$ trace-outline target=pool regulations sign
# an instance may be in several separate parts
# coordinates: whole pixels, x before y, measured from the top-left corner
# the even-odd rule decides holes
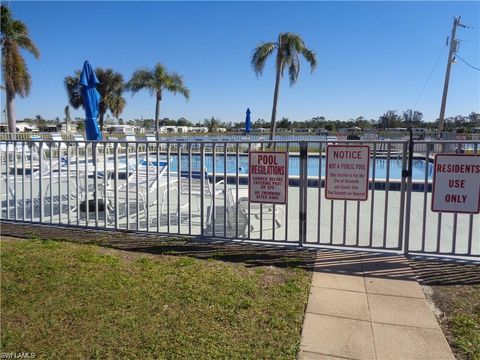
[[[435,156],[434,169],[432,204],[432,211],[437,212],[470,213],[480,213],[480,156],[470,155],[444,154],[438,154]]]
[[[326,173],[325,196],[327,199],[344,200],[352,200],[363,201],[368,199],[368,186],[370,147],[366,145],[328,145],[326,149]]]
[[[263,152],[251,151],[249,154],[249,201],[253,203],[286,204],[287,200],[288,178],[288,154],[285,152]]]

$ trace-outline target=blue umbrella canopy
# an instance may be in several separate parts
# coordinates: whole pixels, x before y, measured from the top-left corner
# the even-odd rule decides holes
[[[247,108],[246,112],[245,129],[246,134],[249,134],[251,131],[252,127],[252,123],[250,117],[250,115],[251,113],[249,108]]]
[[[79,84],[81,87],[81,91],[86,117],[85,121],[86,139],[89,140],[102,140],[102,137],[97,120],[99,112],[100,95],[95,86],[100,83],[97,78],[91,66],[88,61],[85,61],[82,71]]]

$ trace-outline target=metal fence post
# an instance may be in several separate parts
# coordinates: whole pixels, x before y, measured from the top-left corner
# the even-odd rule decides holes
[[[299,166],[300,166],[299,193],[299,246],[303,246],[306,241],[307,233],[306,221],[307,207],[307,188],[308,184],[307,175],[308,148],[308,142],[300,142],[300,153]]]
[[[408,150],[407,154],[408,160],[407,170],[402,170],[402,177],[406,177],[407,183],[406,209],[405,218],[404,247],[403,251],[406,256],[409,251],[410,224],[410,214],[412,190],[412,183],[413,161],[413,153],[414,149],[412,128],[410,126],[409,131],[409,135]]]

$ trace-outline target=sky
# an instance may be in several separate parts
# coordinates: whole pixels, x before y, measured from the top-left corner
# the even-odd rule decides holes
[[[461,16],[461,22],[472,28],[457,28],[457,38],[461,41],[458,55],[474,67],[480,68],[480,2],[443,1],[411,2],[396,1],[276,2],[141,2],[1,1],[9,5],[14,18],[27,24],[31,37],[42,54],[38,60],[28,53],[24,54],[32,79],[31,94],[24,99],[16,97],[15,108],[17,119],[32,118],[39,115],[47,119],[64,118],[64,107],[69,104],[63,84],[64,78],[82,67],[84,60],[89,60],[93,67],[109,67],[121,73],[127,82],[134,71],[143,67],[151,68],[160,61],[169,70],[181,74],[192,95],[188,102],[180,95],[164,94],[159,117],[174,119],[184,117],[193,122],[200,122],[212,116],[226,122],[244,121],[246,107],[251,109],[253,119],[270,120],[275,77],[274,58],[268,59],[263,75],[257,78],[250,64],[251,56],[256,45],[263,41],[276,41],[280,32],[296,32],[317,55],[318,67],[312,74],[307,63],[302,60],[299,78],[295,86],[290,88],[287,75],[281,83],[277,119],[287,117],[293,121],[303,121],[319,115],[332,120],[346,120],[362,116],[368,119],[377,119],[388,110],[418,110],[424,114],[424,120],[433,121],[438,118],[443,88],[448,51],[445,38],[450,35],[454,16]],[[452,66],[445,117],[480,112],[480,72],[460,61]],[[146,90],[135,94],[125,93],[126,106],[120,117],[125,120],[154,118],[155,100]],[[85,115],[82,110],[71,110],[72,117]]]

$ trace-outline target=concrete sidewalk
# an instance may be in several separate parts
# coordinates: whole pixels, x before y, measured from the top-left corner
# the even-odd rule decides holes
[[[303,326],[299,359],[451,359],[455,358],[406,259],[402,256],[396,256],[354,252],[318,251],[313,276],[311,290]]]

